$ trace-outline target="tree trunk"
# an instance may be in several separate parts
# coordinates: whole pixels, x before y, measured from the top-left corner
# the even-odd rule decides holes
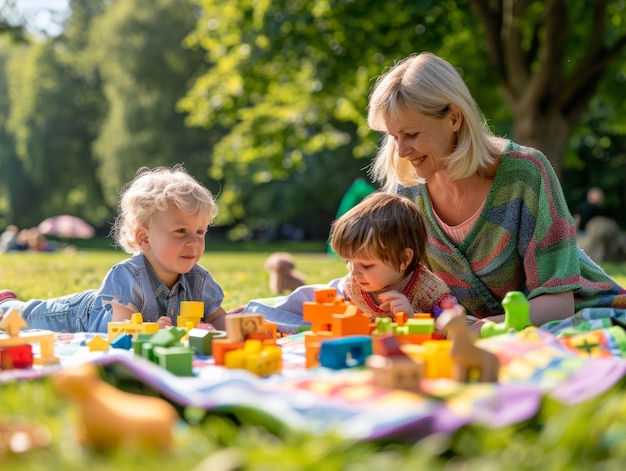
[[[561,176],[562,160],[566,152],[569,140],[575,126],[557,110],[545,113],[538,112],[535,106],[526,106],[523,102],[512,103],[514,122],[512,137],[518,143],[538,149],[549,159],[557,175]]]
[[[598,0],[584,4],[590,23],[586,39],[573,38],[568,21],[568,7],[572,8],[572,4],[562,0],[545,0],[544,10],[540,20],[530,12],[531,0],[469,0],[470,5],[485,31],[488,60],[500,75],[503,93],[513,113],[513,138],[521,144],[537,148],[547,156],[559,177],[570,137],[581,116],[587,109],[609,64],[621,55],[626,43],[626,35],[617,36],[611,45],[605,42],[607,0]],[[583,55],[577,58],[574,69],[566,73],[566,45],[575,40],[587,44]]]

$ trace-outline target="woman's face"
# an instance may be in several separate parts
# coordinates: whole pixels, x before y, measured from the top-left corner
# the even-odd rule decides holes
[[[456,133],[460,126],[461,120],[453,107],[443,118],[439,118],[428,116],[420,112],[407,109],[399,114],[396,118],[387,121],[387,133],[396,143],[398,156],[407,160],[412,164],[417,176],[425,180],[444,168],[443,159],[453,152],[456,142]]]

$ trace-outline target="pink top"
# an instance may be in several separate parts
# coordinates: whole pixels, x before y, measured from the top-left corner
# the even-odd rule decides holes
[[[441,220],[433,208],[433,213],[440,227],[451,241],[458,245],[469,233],[480,215],[484,206],[485,200],[472,216],[460,224],[455,226],[450,226]]]

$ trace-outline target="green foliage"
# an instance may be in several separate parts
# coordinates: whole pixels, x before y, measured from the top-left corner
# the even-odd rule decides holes
[[[184,94],[192,77],[202,65],[203,57],[201,51],[183,50],[181,42],[195,22],[194,8],[191,2],[172,0],[128,0],[110,4],[94,23],[89,49],[96,57],[98,69],[105,83],[104,92],[109,107],[93,149],[99,165],[98,176],[104,188],[106,201],[115,208],[119,189],[134,176],[137,169],[142,166],[172,165],[176,163],[185,163],[187,169],[201,181],[206,181],[207,169],[211,164],[208,152],[212,145],[213,132],[184,127],[184,115],[176,111],[176,103]]]
[[[598,2],[516,2],[512,11],[503,8],[511,2],[454,1],[248,0],[70,0],[71,12],[59,37],[27,37],[28,42],[14,43],[5,34],[0,46],[0,227],[15,222],[21,227],[34,225],[46,216],[67,212],[83,217],[102,229],[114,217],[117,194],[140,166],[170,165],[180,161],[219,197],[220,215],[217,224],[230,228],[229,237],[243,240],[296,228],[307,237],[324,238],[344,192],[356,177],[363,177],[380,138],[365,125],[367,98],[376,77],[404,56],[430,49],[457,65],[496,134],[513,135],[523,117],[550,158],[560,159],[564,143],[549,125],[552,118],[567,129],[579,120],[579,107],[587,108],[589,94],[596,94],[569,144],[563,182],[577,182],[566,189],[566,196],[573,204],[589,185],[600,184],[614,200],[612,210],[622,207],[625,200],[623,155],[625,62],[613,59],[625,42],[624,1]],[[567,20],[556,39],[565,41],[565,47],[550,64],[551,76],[528,81],[525,90],[514,89],[522,111],[512,114],[510,83],[538,71],[545,44],[557,44],[544,14],[557,7],[555,18]],[[550,85],[535,107],[519,98],[544,83]],[[574,86],[581,80],[606,68],[606,72],[580,90]],[[519,41],[502,41],[506,35],[519,26]],[[488,9],[490,22],[477,14],[477,5]],[[523,72],[513,73],[502,64],[518,63]],[[607,6],[601,19],[593,16],[594,10]],[[536,124],[546,118],[545,128]]]

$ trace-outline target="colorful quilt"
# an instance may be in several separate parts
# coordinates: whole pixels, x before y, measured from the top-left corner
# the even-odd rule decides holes
[[[281,374],[260,378],[244,370],[227,369],[213,364],[212,357],[195,357],[193,364],[194,377],[179,377],[127,350],[112,348],[105,352],[91,352],[84,344],[93,334],[58,334],[54,353],[62,360],[60,365],[0,371],[0,382],[33,379],[51,374],[61,368],[84,362],[92,362],[106,366],[113,374],[128,375],[157,391],[169,400],[183,407],[192,406],[211,411],[245,415],[268,427],[285,427],[322,433],[336,432],[348,438],[417,440],[434,433],[451,433],[466,424],[475,423],[497,428],[518,423],[533,417],[538,412],[542,399],[547,396],[572,405],[599,395],[616,385],[626,374],[626,330],[608,321],[573,329],[570,324],[564,331],[533,328],[480,340],[478,345],[496,354],[502,364],[498,384],[482,383],[461,384],[449,379],[423,380],[421,392],[381,389],[373,386],[372,373],[365,368],[333,370],[320,367],[305,369],[304,333],[281,338],[284,368]]]

